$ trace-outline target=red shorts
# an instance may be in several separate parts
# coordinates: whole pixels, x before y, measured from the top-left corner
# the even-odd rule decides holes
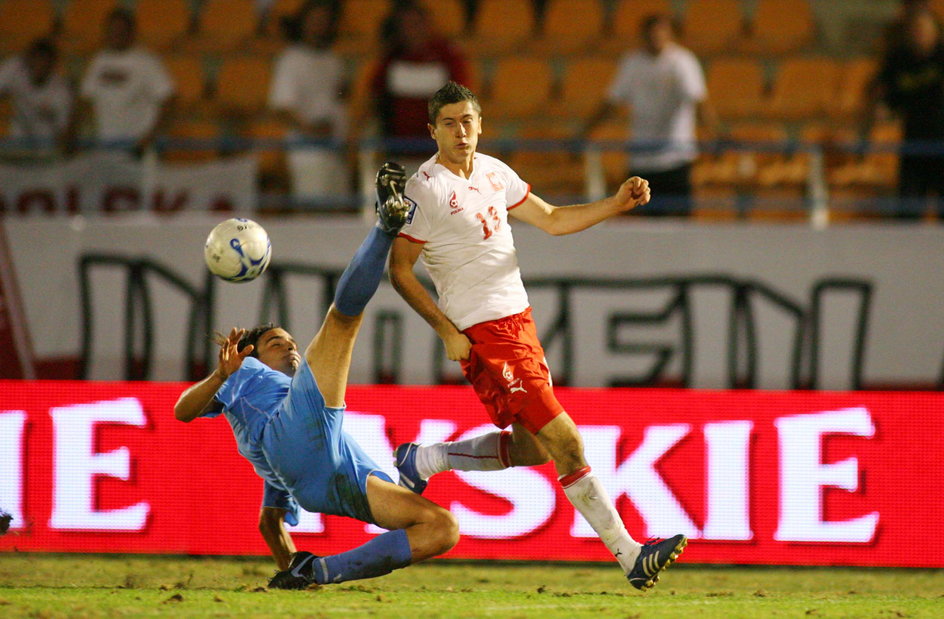
[[[513,423],[519,423],[534,434],[564,410],[553,393],[549,369],[545,360],[545,354],[538,338],[530,307],[519,314],[477,324],[463,331],[472,343],[469,359],[461,361],[462,370],[485,407],[493,423],[501,429]]]

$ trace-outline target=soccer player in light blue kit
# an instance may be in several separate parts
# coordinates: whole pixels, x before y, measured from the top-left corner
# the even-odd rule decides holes
[[[323,584],[379,576],[448,551],[458,541],[458,527],[454,516],[443,508],[395,484],[342,428],[348,370],[363,310],[378,287],[392,242],[404,222],[408,211],[401,195],[405,177],[401,166],[387,162],[377,174],[378,225],[371,230],[339,280],[334,300],[320,329],[301,356],[291,334],[270,323],[248,331],[234,328],[226,338],[221,338],[218,368],[205,379],[184,391],[175,407],[175,416],[183,421],[224,414],[232,427],[240,454],[248,459],[265,482],[259,528],[280,570],[270,582],[269,587],[299,589],[314,583]],[[314,512],[352,517],[389,530],[359,547],[336,555],[321,557],[302,551],[298,553],[283,523],[296,524],[299,507]]]

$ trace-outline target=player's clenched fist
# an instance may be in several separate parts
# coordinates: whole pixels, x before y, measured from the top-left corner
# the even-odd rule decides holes
[[[650,199],[650,190],[648,181],[638,176],[634,176],[626,180],[621,186],[617,194],[620,203],[625,210],[647,204]]]

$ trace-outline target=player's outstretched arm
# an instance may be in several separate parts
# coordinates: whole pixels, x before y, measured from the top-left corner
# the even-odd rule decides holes
[[[274,560],[280,570],[287,569],[296,550],[293,540],[284,525],[284,521],[286,510],[278,508],[265,506],[260,509],[259,524],[260,532],[271,552]]]
[[[650,196],[648,181],[639,177],[632,177],[623,182],[616,194],[594,202],[560,207],[549,204],[538,196],[532,193],[519,205],[508,212],[511,216],[530,224],[552,235],[563,235],[575,233],[590,227],[615,215],[626,212],[649,202]]]
[[[246,356],[252,352],[253,346],[248,346],[241,351],[237,350],[238,343],[244,334],[245,330],[233,328],[228,336],[219,338],[220,350],[218,356],[218,366],[208,377],[186,389],[181,395],[174,407],[175,417],[179,420],[188,422],[214,409],[215,403],[214,396],[230,374],[238,370]]]
[[[391,253],[389,271],[392,284],[401,296],[436,332],[444,342],[448,359],[455,361],[468,359],[472,343],[449,319],[439,308],[426,289],[416,276],[413,269],[422,249],[421,245],[400,237],[394,241]]]

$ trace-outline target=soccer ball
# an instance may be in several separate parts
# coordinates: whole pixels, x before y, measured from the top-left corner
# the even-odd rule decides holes
[[[219,223],[210,233],[206,240],[204,256],[207,266],[212,273],[227,281],[239,283],[253,280],[265,271],[271,259],[271,245],[269,237],[264,228],[254,221],[244,218],[232,218]]]

